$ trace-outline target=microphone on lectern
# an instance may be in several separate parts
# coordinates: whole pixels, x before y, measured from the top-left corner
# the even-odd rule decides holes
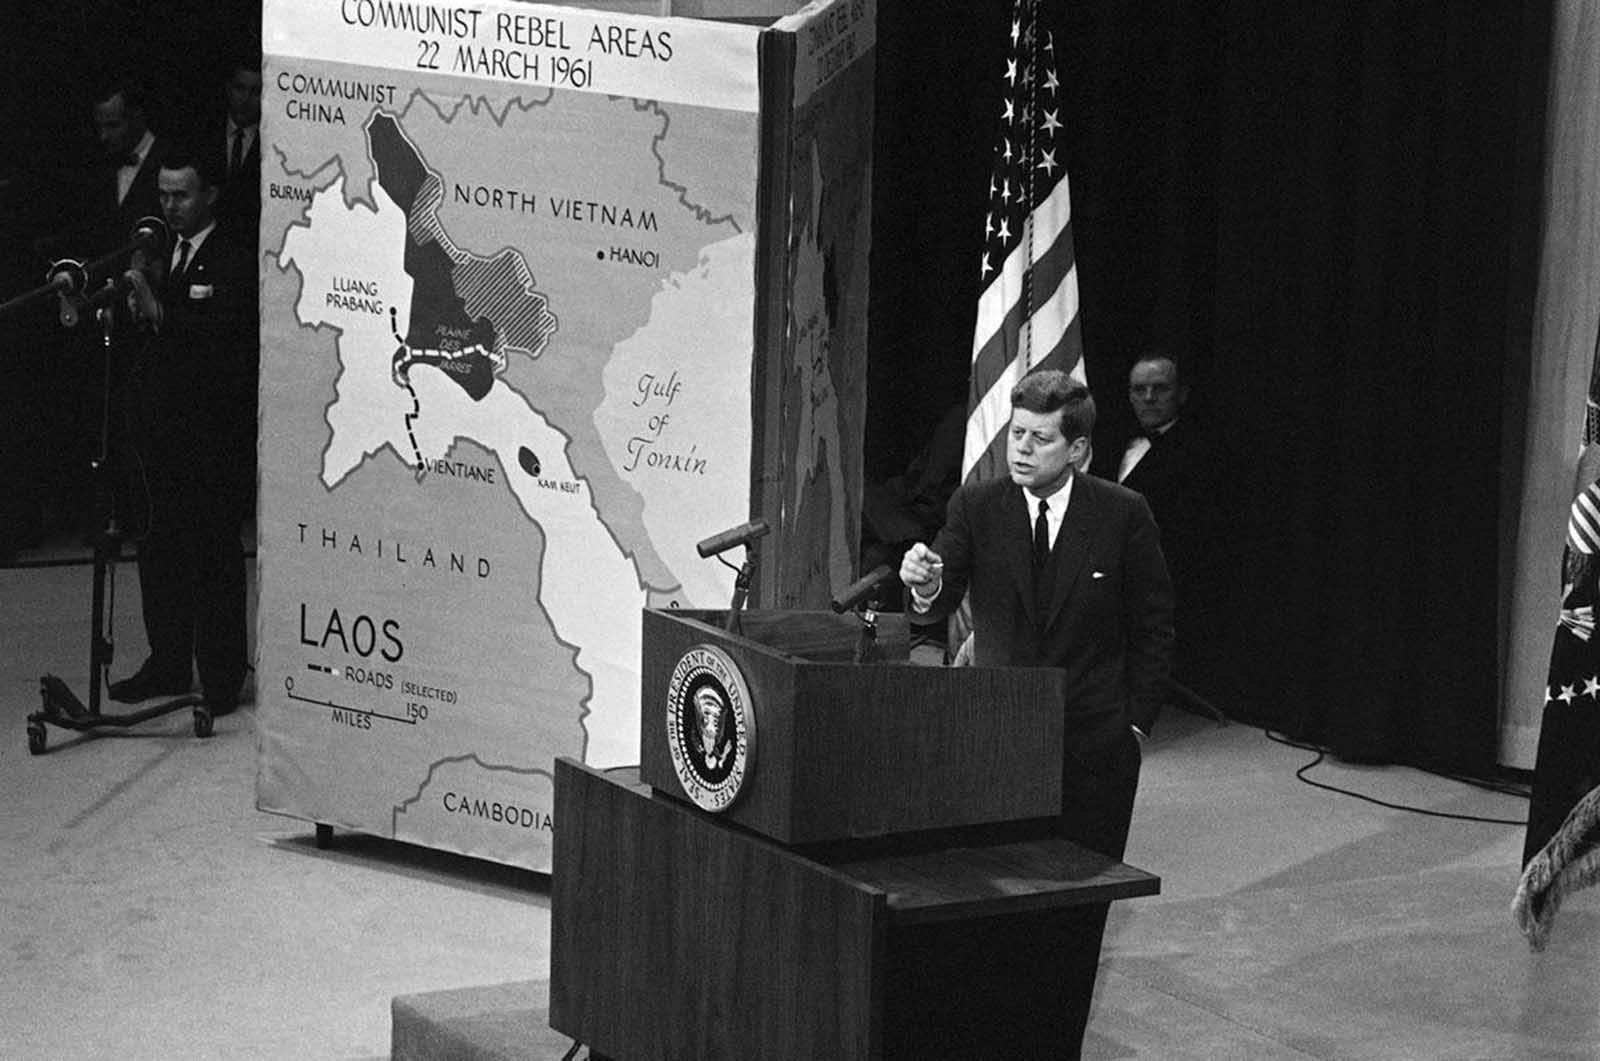
[[[897,574],[886,564],[881,564],[849,586],[830,602],[834,613],[842,613],[853,608],[858,604],[870,598],[881,585],[891,580]]]
[[[736,546],[743,545],[748,547],[745,562],[738,568],[732,600],[728,611],[726,628],[729,632],[738,633],[740,629],[740,614],[744,606],[753,576],[754,562],[756,558],[754,542],[769,533],[770,527],[764,519],[757,518],[751,521],[711,536],[697,543],[697,552],[701,558],[710,558]]]
[[[738,545],[748,545],[769,533],[770,528],[766,521],[759,518],[711,536],[697,543],[696,549],[700,558],[710,558]]]

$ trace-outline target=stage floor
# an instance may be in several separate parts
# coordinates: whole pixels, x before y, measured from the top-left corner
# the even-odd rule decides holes
[[[38,708],[38,676],[55,672],[82,696],[87,669],[90,568],[71,564],[0,571],[0,850],[1,1056],[96,1058],[248,1057],[363,1058],[388,1056],[392,997],[548,977],[548,879],[539,875],[342,832],[331,850],[316,850],[309,824],[254,811],[255,751],[252,707],[218,721],[213,739],[194,739],[187,712],[96,738],[50,728],[48,754],[28,755],[24,717]],[[1531,955],[1509,918],[1523,827],[1425,817],[1314,789],[1293,776],[1312,755],[1271,741],[1258,730],[1169,710],[1150,744],[1127,862],[1161,876],[1163,894],[1114,906],[1086,1058],[1586,1058],[1600,1056],[1600,892],[1577,893],[1558,914],[1549,950]],[[1521,823],[1526,801],[1404,769],[1322,764],[1310,776],[1389,802]],[[115,677],[128,673],[145,654],[132,564],[118,569]]]

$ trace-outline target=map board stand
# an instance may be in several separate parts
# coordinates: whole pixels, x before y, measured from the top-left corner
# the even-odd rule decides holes
[[[755,607],[821,607],[855,570],[865,399],[875,8],[872,0],[821,0],[764,22],[636,14],[639,4],[562,6],[495,0],[464,7],[265,0],[263,12],[259,586],[257,645],[258,808],[316,823],[548,871],[554,834],[554,760],[564,755],[602,769],[639,762],[640,608],[716,608],[729,602],[727,571],[693,553],[706,532],[762,516],[773,526],[747,594]]]
[[[565,758],[557,763],[557,805],[564,827],[556,836],[552,894],[550,1024],[607,1058],[928,1057],[929,1044],[969,1044],[975,1057],[1001,1042],[1023,1056],[1049,1056],[1068,1001],[1050,979],[1049,963],[1074,945],[1061,915],[1075,906],[1156,893],[1158,878],[1049,835],[1048,819],[1059,810],[1062,757],[1061,672],[1052,669],[932,668],[907,665],[903,617],[884,617],[885,663],[854,665],[854,617],[820,613],[749,612],[743,638],[722,631],[717,613],[644,614],[645,755],[639,769],[599,772]],[[753,764],[735,801],[716,814],[692,803],[669,746],[674,693],[685,663],[708,651],[725,658],[747,696],[757,737]],[[959,954],[928,943],[965,940]],[[985,968],[985,983],[974,991],[973,967]]]

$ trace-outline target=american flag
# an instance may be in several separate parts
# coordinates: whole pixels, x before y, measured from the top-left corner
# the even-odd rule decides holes
[[[963,479],[989,478],[1005,471],[1005,430],[1010,417],[1009,391],[1027,371],[1041,366],[1065,370],[1086,384],[1078,316],[1078,289],[1070,221],[1069,185],[1064,160],[1061,92],[1052,34],[1037,19],[1045,0],[1016,0],[1010,28],[1010,46],[1004,69],[1003,99],[986,215],[980,298],[974,335],[963,465]]]
[[[1600,604],[1600,480],[1595,471],[1594,450],[1600,443],[1600,338],[1597,334],[1583,423],[1577,494],[1570,507],[1567,539],[1563,553],[1561,610],[1553,639],[1523,855],[1525,867],[1524,890],[1540,864],[1548,867],[1551,851],[1560,851],[1567,828],[1563,824],[1587,794],[1600,787],[1600,765],[1594,756],[1596,711],[1600,711],[1600,658],[1596,652],[1596,611]],[[1561,860],[1567,870],[1579,864]],[[1585,831],[1585,843],[1593,843],[1592,835]]]
[[[1567,540],[1568,550],[1564,565],[1568,583],[1576,577],[1579,562],[1572,556],[1574,552],[1584,557],[1591,557],[1600,551],[1600,482],[1591,482],[1573,501],[1570,511]],[[1588,393],[1586,399],[1581,442],[1586,450],[1600,441],[1600,336],[1597,336]]]

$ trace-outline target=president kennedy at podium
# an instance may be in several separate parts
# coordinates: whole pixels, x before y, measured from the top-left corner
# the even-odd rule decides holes
[[[1118,860],[1126,844],[1140,768],[1140,742],[1153,724],[1167,688],[1173,644],[1173,593],[1154,520],[1139,494],[1099,478],[1074,473],[1088,448],[1096,411],[1088,390],[1064,372],[1044,369],[1025,376],[1013,389],[1007,447],[1009,478],[966,484],[950,499],[946,524],[930,546],[918,542],[906,552],[900,572],[916,611],[947,615],[970,593],[977,665],[1058,667],[1066,672],[1065,732],[1059,835]],[[1076,1027],[1069,1031],[1064,1053],[1077,1050],[1087,1018],[1106,907],[1100,904],[1074,931],[1076,953],[1060,969],[1066,988],[1081,1005]]]

